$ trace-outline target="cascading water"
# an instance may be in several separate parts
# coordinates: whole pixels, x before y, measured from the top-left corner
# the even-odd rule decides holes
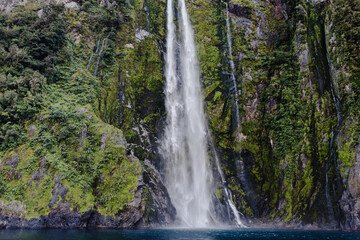
[[[100,61],[103,56],[103,53],[107,46],[108,37],[109,37],[108,35],[105,39],[104,37],[104,40],[103,40],[101,48],[97,58],[95,67],[93,75],[96,76],[97,76],[98,72],[97,70],[98,70],[99,65]]]
[[[240,216],[240,214],[235,205],[232,199],[232,194],[230,190],[228,189],[224,174],[221,168],[220,161],[217,155],[215,147],[213,142],[211,139],[209,140],[211,147],[211,149],[214,154],[215,164],[219,173],[224,189],[225,197],[227,203],[234,217],[236,224],[240,227],[246,227],[242,222]]]
[[[232,35],[230,21],[228,6],[228,4],[226,1],[226,11],[227,15],[226,19],[227,33],[227,37],[228,51],[229,59],[231,70],[231,78],[233,85],[233,86],[235,93],[235,97],[234,101],[235,105],[235,120],[234,118],[235,124],[234,123],[235,129],[238,129],[240,121],[239,107],[238,104],[238,90],[235,75],[235,65],[233,60],[232,51]]]
[[[182,225],[189,227],[205,227],[211,225],[210,208],[212,195],[211,188],[212,176],[209,165],[206,142],[206,124],[201,89],[199,72],[195,46],[193,32],[186,8],[185,0],[178,0],[179,9],[178,14],[178,19],[181,36],[181,42],[179,48],[176,39],[176,27],[174,21],[174,0],[168,0],[167,5],[167,46],[165,78],[166,78],[165,95],[165,101],[167,113],[167,124],[162,142],[160,151],[166,163],[166,170],[165,183],[172,201],[177,211],[177,215]]]
[[[238,91],[235,75],[235,64],[233,60],[232,51],[232,35],[230,21],[229,11],[227,2],[225,2],[226,6],[226,18],[227,36],[227,40],[228,50],[229,60],[231,71],[231,78],[233,85],[233,86],[235,93],[234,101],[235,105],[234,107],[235,109],[234,129],[238,131],[240,124],[240,117],[238,101],[239,92]],[[240,219],[239,213],[236,208],[233,202],[232,198],[232,194],[230,190],[226,187],[226,183],[224,183],[225,194],[226,194],[230,208],[231,208],[238,226],[244,227]],[[222,171],[220,167],[218,167],[223,183],[225,180]],[[244,175],[243,171],[244,171],[242,166],[242,168],[238,170],[240,171],[240,175]],[[218,164],[219,160],[217,158],[216,163]],[[246,182],[242,179],[241,179],[244,184]],[[241,164],[243,165],[242,161],[240,159]]]

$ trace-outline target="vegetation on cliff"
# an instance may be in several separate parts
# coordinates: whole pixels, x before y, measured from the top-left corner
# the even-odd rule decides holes
[[[63,4],[45,6],[34,0],[0,15],[0,204],[17,203],[26,218],[45,216],[61,202],[69,203],[72,209],[83,212],[93,209],[104,215],[114,215],[126,208],[134,198],[137,185],[147,158],[161,171],[162,163],[157,153],[157,140],[161,136],[166,116],[163,93],[164,81],[163,77],[165,40],[165,1],[152,0],[114,1],[92,1],[74,1],[75,7],[67,7]],[[188,7],[195,32],[207,113],[211,134],[221,159],[221,164],[238,209],[248,218],[257,217],[268,220],[276,218],[291,222],[332,224],[336,222],[346,227],[359,228],[360,222],[348,224],[354,213],[352,201],[360,202],[360,194],[351,190],[360,180],[354,172],[359,162],[360,106],[360,17],[359,0],[308,1],[304,0],[289,1],[229,0],[234,60],[236,64],[236,81],[241,92],[238,98],[241,118],[240,127],[234,123],[234,90],[229,80],[230,69],[226,33],[226,7],[223,1],[188,1]],[[221,183],[216,174],[217,196],[221,201],[223,196]],[[340,112],[336,105],[336,99],[340,104]]]
[[[154,60],[141,58],[142,52],[148,56],[153,46],[150,39],[143,46],[134,48],[133,26],[135,19],[134,7],[121,1],[114,3],[115,7],[109,8],[99,5],[96,1],[84,3],[80,8],[66,8],[62,5],[45,6],[32,1],[23,6],[19,6],[8,13],[1,13],[0,22],[0,49],[1,53],[0,84],[1,89],[0,98],[0,198],[2,215],[6,217],[35,218],[46,216],[63,203],[69,204],[70,210],[82,213],[92,210],[106,216],[113,216],[126,211],[135,199],[146,202],[151,196],[145,188],[142,196],[134,196],[142,180],[142,175],[146,168],[133,154],[125,138],[132,140],[131,124],[134,120],[131,114],[126,114],[122,125],[118,118],[120,108],[125,107],[117,103],[123,98],[118,91],[122,85],[122,74],[135,76],[130,66],[138,61],[143,65]],[[136,75],[130,85],[126,85],[126,91],[135,91],[138,101],[143,101],[142,95],[144,90],[131,84],[142,85],[141,79]],[[147,81],[149,89],[157,89],[153,82],[162,81],[160,70],[157,74],[153,70],[162,66],[156,60],[149,70],[155,77]],[[125,125],[125,137],[118,127]],[[123,42],[131,42],[129,47],[124,46]],[[152,179],[151,173],[147,178]]]

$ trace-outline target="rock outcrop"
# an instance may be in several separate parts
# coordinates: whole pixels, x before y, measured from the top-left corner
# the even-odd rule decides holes
[[[62,177],[58,174],[54,180],[55,184],[52,192],[53,198],[49,203],[50,211],[48,215],[35,218],[26,218],[26,206],[20,201],[14,201],[7,203],[0,200],[0,229],[19,228],[37,229],[42,228],[57,228],[61,229],[78,228],[137,228],[165,226],[174,222],[176,214],[176,211],[171,202],[167,191],[162,182],[160,174],[149,161],[146,161],[143,168],[143,172],[137,183],[134,197],[128,205],[113,216],[109,216],[103,215],[96,210],[96,208],[83,212],[76,211],[76,209],[72,209],[71,205],[64,200],[60,199],[65,199],[68,191],[60,182]]]
[[[343,194],[340,202],[342,206],[343,212],[344,210],[345,220],[342,226],[346,229],[356,230],[360,230],[360,145],[358,145],[356,149],[354,164],[351,168],[348,176],[346,189]]]
[[[8,12],[20,5],[25,5],[31,1],[29,0],[4,0],[0,2],[0,11],[3,11]],[[67,8],[73,9],[77,9],[79,8],[79,4],[77,2],[70,0],[36,0],[37,3],[42,4],[65,4],[63,5]]]

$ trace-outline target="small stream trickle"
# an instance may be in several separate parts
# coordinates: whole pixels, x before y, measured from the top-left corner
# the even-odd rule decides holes
[[[108,37],[109,36],[105,37],[103,41],[99,52],[98,55],[96,62],[94,71],[93,75],[96,76],[97,76],[98,72],[98,69],[100,61],[103,56],[103,52],[104,52],[107,46]]]
[[[225,2],[226,8],[226,18],[227,38],[228,54],[231,72],[231,80],[235,94],[234,95],[234,110],[235,108],[234,127],[235,131],[239,131],[240,125],[240,116],[238,99],[241,92],[238,88],[235,76],[235,64],[233,59],[232,42],[232,34],[230,20],[231,22],[229,11],[229,7],[227,2]],[[221,168],[219,166],[218,169],[224,183],[225,192],[228,200],[229,205],[235,217],[237,224],[242,227],[244,226],[240,220],[239,213],[236,208],[234,204],[232,199],[232,195],[231,191],[227,188]],[[237,168],[238,175],[243,176],[245,175],[243,166],[242,168]],[[240,180],[243,185],[247,185],[247,182],[245,178],[241,178]],[[238,164],[236,165],[244,165],[241,158],[237,160]],[[216,164],[219,165],[219,161],[220,160],[216,159]]]
[[[230,21],[229,11],[228,7],[228,3],[226,2],[226,17],[227,37],[228,53],[231,72],[231,80],[233,85],[234,93],[235,91],[234,101],[235,107],[234,105],[235,112],[235,116],[234,123],[235,121],[234,128],[237,130],[239,128],[240,122],[240,115],[239,111],[238,98],[239,94],[236,81],[235,74],[235,64],[233,60],[232,51],[232,35]]]
[[[245,228],[246,227],[241,220],[240,215],[242,215],[237,209],[232,199],[234,199],[230,190],[227,186],[227,184],[223,171],[222,172],[220,161],[218,156],[213,142],[211,138],[209,136],[209,141],[211,149],[212,152],[214,157],[214,161],[220,176],[224,190],[225,196],[224,196],[227,203],[230,208],[232,214],[234,218],[236,225],[239,227]]]

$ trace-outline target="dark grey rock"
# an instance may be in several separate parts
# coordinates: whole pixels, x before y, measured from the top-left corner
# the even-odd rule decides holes
[[[107,133],[103,133],[101,139],[101,141],[100,150],[104,151],[105,149],[106,143]]]
[[[16,154],[10,157],[5,159],[4,161],[4,165],[7,165],[12,167],[12,169],[16,168],[20,160],[20,158],[19,154]]]
[[[66,3],[65,6],[66,8],[75,9],[77,9],[75,10],[79,9],[79,5],[75,2],[71,1],[73,2]]]
[[[239,4],[234,3],[230,2],[229,4],[228,11],[233,14],[237,16],[238,17],[242,17],[249,18],[250,20],[251,16],[251,9],[247,7],[239,5]]]
[[[28,132],[29,138],[33,138],[31,137],[35,136],[37,129],[35,125],[33,124],[29,126]]]
[[[59,197],[61,197],[63,203],[64,200],[65,202],[67,191],[68,193],[68,189],[61,184],[61,175],[59,174],[57,174],[54,179],[54,187],[52,193],[53,196],[49,204],[50,209],[51,208],[59,201]]]
[[[83,144],[87,136],[87,133],[88,129],[86,125],[81,131],[82,134],[80,140],[80,147],[83,147]]]
[[[144,186],[149,190],[147,194],[143,197],[147,198],[145,205],[145,217],[142,219],[141,226],[152,225],[165,225],[174,222],[176,214],[176,210],[172,204],[167,190],[164,185],[160,174],[151,163],[149,160],[144,160]]]
[[[32,180],[38,181],[42,180],[45,175],[41,170],[39,170],[35,172],[32,176]]]
[[[79,114],[83,114],[88,112],[89,111],[85,108],[81,108],[75,113]]]
[[[117,133],[113,133],[112,136],[114,140],[114,145],[117,146],[119,145],[124,147],[125,149],[126,145],[126,142],[124,138],[118,134]]]
[[[354,162],[354,166],[350,170],[349,176],[348,178],[347,187],[342,196],[340,204],[341,204],[343,211],[345,215],[345,221],[342,227],[346,229],[356,230],[360,230],[360,145],[358,145],[356,149],[355,157]]]
[[[57,174],[54,179],[53,197],[48,205],[52,209],[48,215],[28,220],[24,219],[25,213],[25,207],[20,203],[10,203],[6,204],[0,201],[0,229],[5,228],[25,228],[29,229],[50,228],[58,228],[62,229],[77,228],[95,228],[99,227],[116,228],[137,228],[155,226],[162,226],[173,223],[176,213],[175,209],[171,202],[167,191],[162,182],[160,174],[147,159],[144,163],[143,175],[139,179],[135,193],[135,196],[131,203],[124,209],[120,211],[114,216],[102,216],[96,209],[90,209],[84,213],[80,213],[75,210],[71,210],[70,204],[66,202],[66,195],[68,191],[61,183],[61,175]],[[41,179],[42,174],[42,169],[32,175],[33,181]],[[45,167],[46,159],[42,159],[39,165],[40,168]],[[139,161],[134,156],[132,161]],[[59,202],[61,196],[62,200]]]

